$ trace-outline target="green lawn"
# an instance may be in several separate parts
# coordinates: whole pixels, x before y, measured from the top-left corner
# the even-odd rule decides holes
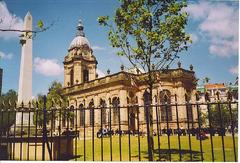
[[[170,161],[168,153],[169,152],[168,147],[168,140],[167,136],[160,136],[160,157],[161,161]],[[222,141],[220,136],[213,137],[214,153],[215,161],[223,161]],[[226,161],[234,161],[234,153],[232,140],[232,136],[224,136],[225,149]],[[182,161],[190,161],[190,154],[188,136],[181,136],[181,145]],[[178,138],[177,136],[171,136],[170,139],[171,157],[171,161],[179,161],[179,157]],[[195,139],[197,137],[191,137],[192,155],[193,161],[201,161],[200,141]],[[139,161],[138,141],[138,137],[132,136],[130,137],[131,161]],[[210,138],[202,141],[203,153],[203,157],[204,161],[212,161],[212,156]],[[112,136],[112,160],[116,161],[120,160],[119,140],[119,136]],[[122,161],[129,161],[129,141],[128,136],[124,136],[121,138],[122,144]],[[140,153],[141,161],[148,161],[147,148],[147,136],[143,137],[140,137]],[[110,161],[110,138],[103,138],[103,161]],[[101,161],[101,139],[95,138],[94,141],[94,161]],[[93,160],[92,153],[92,140],[89,138],[86,142],[86,160],[90,161]],[[76,160],[84,160],[83,140],[77,140],[77,154],[80,157]],[[155,161],[159,160],[158,147],[158,138],[156,135],[154,138],[155,149],[154,152],[154,159]],[[237,151],[237,146],[238,138],[235,138],[236,149]]]

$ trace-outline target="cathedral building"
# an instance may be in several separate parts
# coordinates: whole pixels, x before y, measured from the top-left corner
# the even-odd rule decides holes
[[[67,54],[64,59],[64,91],[69,100],[70,106],[79,108],[76,115],[74,122],[81,129],[82,126],[90,127],[94,124],[95,127],[100,127],[102,122],[103,126],[108,127],[111,121],[111,127],[115,130],[119,128],[119,122],[122,128],[126,129],[128,125],[131,130],[137,129],[138,124],[143,129],[145,128],[146,120],[144,104],[144,94],[148,87],[148,85],[141,79],[148,74],[133,69],[131,70],[125,70],[124,66],[120,67],[120,71],[116,73],[112,74],[108,71],[106,76],[100,78],[96,72],[98,63],[90,44],[83,31],[84,27],[81,21],[79,21],[76,36],[70,44]],[[159,76],[154,85],[153,92],[153,104],[164,104],[164,97],[167,97],[167,103],[175,103],[177,98],[177,103],[186,103],[186,93],[189,100],[192,100],[196,91],[195,76],[191,66],[190,70],[185,70],[180,66],[176,69],[170,69],[163,71],[158,71]],[[163,106],[155,107],[153,109],[153,120],[155,123],[157,118],[162,123],[160,127],[165,128],[167,127],[165,122],[169,121],[169,127],[176,128],[176,122],[177,116],[180,123],[180,127],[186,127],[187,114],[191,120],[196,120],[197,116],[197,112],[193,105],[190,107],[169,105],[167,108]]]

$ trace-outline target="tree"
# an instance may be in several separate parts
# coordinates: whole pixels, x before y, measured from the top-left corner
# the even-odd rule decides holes
[[[232,110],[232,120],[233,124],[231,124],[231,116],[230,111],[227,105],[225,104],[221,104],[219,105],[221,113],[221,119],[220,117],[220,113],[218,107],[218,105],[212,105],[210,109],[210,114],[211,124],[213,128],[217,129],[221,128],[221,124],[223,128],[226,128],[232,125],[235,127],[237,126],[238,122],[238,112],[237,107],[233,107]],[[209,115],[209,113],[207,113],[207,118]]]
[[[47,97],[46,109],[48,110],[46,115],[46,119],[47,123],[53,118],[53,120],[57,119],[58,115],[56,112],[52,115],[52,112],[50,111],[53,107],[56,108],[61,109],[63,110],[62,115],[63,118],[72,117],[73,115],[66,111],[67,105],[67,99],[63,94],[63,88],[61,83],[56,81],[53,81],[50,87],[48,92]],[[34,117],[34,124],[38,124],[38,126],[42,127],[43,121],[43,113],[42,108],[43,110],[44,106],[43,100],[44,96],[40,94],[37,97],[37,101],[34,102],[34,106],[37,107],[36,102],[38,102],[38,109],[40,109],[37,115],[35,112]]]
[[[1,108],[0,117],[0,128],[1,132],[0,134],[3,134],[9,130],[12,125],[13,125],[15,121],[16,113],[13,109],[14,109],[16,105],[17,95],[16,91],[15,91],[11,89],[9,91],[1,96],[0,97]],[[11,110],[6,110],[9,109]]]
[[[183,51],[188,49],[189,43],[191,43],[190,37],[184,30],[187,24],[188,14],[182,10],[187,6],[186,1],[168,0],[138,0],[134,1],[128,0],[120,0],[120,7],[117,9],[113,19],[114,25],[111,24],[109,20],[109,16],[100,16],[98,19],[99,24],[109,28],[108,37],[112,46],[119,49],[118,55],[127,57],[130,63],[137,69],[142,68],[147,74],[144,80],[148,85],[150,97],[150,105],[152,102],[152,93],[153,85],[156,80],[157,70],[164,70],[169,68],[169,67],[175,59],[179,58],[179,52]],[[149,160],[152,160],[153,141],[152,132],[153,128],[152,119],[152,109],[150,106],[150,137],[149,148],[151,149],[149,155]]]
[[[64,91],[61,83],[57,81],[53,81],[50,87],[49,86],[49,90],[47,96],[47,107],[51,107],[52,103],[52,101],[55,101],[55,105],[56,103],[57,107],[60,107],[60,100],[61,102],[61,108],[66,108],[68,104],[67,103],[67,99],[65,95],[64,97]]]
[[[209,77],[205,77],[203,80],[203,84],[206,84],[204,83],[208,84],[210,80],[210,78]]]

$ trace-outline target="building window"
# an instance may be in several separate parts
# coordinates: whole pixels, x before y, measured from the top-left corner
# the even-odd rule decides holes
[[[80,126],[83,126],[85,122],[84,115],[85,117],[84,112],[83,104],[81,104],[79,105],[80,113]]]
[[[74,127],[74,106],[71,106],[68,114],[69,120],[67,120],[71,122],[70,123],[69,127],[72,127],[70,128]]]
[[[161,121],[172,121],[172,109],[170,105],[171,103],[171,94],[169,90],[164,90],[160,92],[160,101],[161,107],[160,105],[161,115]]]
[[[83,82],[88,82],[89,80],[89,71],[85,69],[84,71],[83,69]]]
[[[75,70],[71,69],[70,74],[70,85],[72,86],[74,83],[74,71]]]
[[[100,120],[102,117],[102,124],[106,124],[107,120],[105,119],[107,118],[106,115],[106,104],[105,100],[100,99],[101,115]]]
[[[188,120],[190,121],[188,122],[192,122],[193,120],[193,108],[191,104],[187,104],[190,103],[191,98],[188,94],[190,93],[186,94],[185,98],[186,96],[186,103],[187,101],[186,107],[187,111],[187,115],[186,115]]]
[[[93,125],[94,123],[94,103],[92,99],[90,103],[89,102],[89,107],[90,115],[89,113],[90,117],[90,125]]]
[[[119,119],[119,113],[120,109],[119,111],[120,107],[119,105],[120,103],[119,98],[115,97],[114,97],[112,101],[113,109],[113,122],[114,124],[118,123]]]

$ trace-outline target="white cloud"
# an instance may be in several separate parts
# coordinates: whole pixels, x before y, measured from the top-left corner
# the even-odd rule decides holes
[[[201,1],[198,3],[194,3],[189,5],[186,9],[186,10],[194,20],[200,21],[199,28],[201,33],[204,33],[209,40],[210,41],[209,52],[212,54],[222,57],[228,57],[239,54],[238,53],[238,24],[239,22],[238,17],[238,13],[239,11],[237,7],[227,5],[226,3],[222,2],[213,2]]]
[[[185,11],[188,12],[193,19],[197,19],[197,20],[202,18],[206,16],[206,14],[209,9],[209,3],[204,1],[200,2],[202,3],[196,4],[189,4],[187,8],[186,7]]]
[[[34,60],[34,68],[35,72],[41,74],[45,76],[56,76],[61,75],[63,71],[63,67],[60,65],[56,59],[47,59],[36,57]]]
[[[234,75],[238,75],[238,66],[234,66],[236,67],[231,67],[229,70],[230,73]]]
[[[92,49],[97,51],[98,50],[105,50],[105,48],[103,47],[97,46],[93,46],[91,47]]]
[[[104,77],[106,75],[99,69],[96,70],[96,71],[98,75],[98,78]]]
[[[23,27],[23,20],[19,17],[18,17],[14,14],[9,12],[9,11],[5,2],[1,1],[0,2],[0,28],[3,29],[22,29]],[[0,32],[0,39],[1,37],[5,39],[14,38],[19,36],[19,33],[17,32]]]
[[[10,59],[8,60],[12,59],[13,55],[12,53],[6,54],[5,53],[0,51],[0,60],[3,59]]]
[[[190,37],[193,43],[196,43],[198,41],[198,37],[197,34],[192,33],[191,32]]]

